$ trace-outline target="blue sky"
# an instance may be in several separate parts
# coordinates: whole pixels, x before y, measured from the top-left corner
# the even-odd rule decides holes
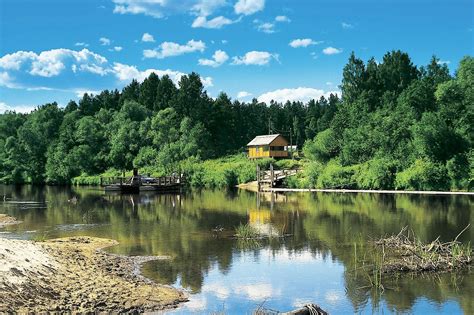
[[[152,71],[170,75],[175,81],[183,74],[195,71],[201,75],[209,94],[214,97],[222,90],[232,97],[247,101],[254,97],[263,101],[293,99],[306,100],[338,90],[344,65],[352,50],[365,61],[371,57],[381,60],[385,52],[396,48],[408,52],[416,65],[426,64],[434,53],[454,71],[463,56],[473,54],[474,3],[470,0],[317,0],[312,1],[254,0],[45,0],[1,0],[0,5],[0,111],[11,109],[26,111],[37,105],[55,101],[63,105],[87,91],[121,88],[135,78],[141,80]]]

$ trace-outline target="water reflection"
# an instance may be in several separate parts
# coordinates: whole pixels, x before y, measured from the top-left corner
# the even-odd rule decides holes
[[[356,271],[358,260],[367,253],[367,240],[393,233],[408,225],[422,240],[431,240],[440,235],[443,240],[453,239],[469,222],[474,227],[472,212],[474,199],[469,196],[372,195],[364,194],[258,194],[242,191],[197,191],[181,195],[109,195],[93,188],[22,187],[0,186],[0,195],[6,195],[6,202],[0,203],[0,212],[16,216],[23,224],[6,228],[1,236],[29,238],[44,234],[51,238],[69,235],[89,235],[117,239],[121,245],[109,249],[113,252],[134,255],[168,255],[172,260],[149,262],[144,266],[143,273],[157,281],[186,288],[193,294],[190,302],[176,312],[185,313],[191,311],[201,312],[224,311],[229,314],[250,312],[261,303],[272,309],[287,310],[311,301],[334,313],[373,312],[474,313],[471,297],[474,293],[472,273],[445,274],[440,276],[405,276],[385,282],[386,289],[383,293],[367,286],[367,275]],[[234,228],[242,223],[248,223],[271,237],[256,244],[243,244],[233,238]],[[474,229],[470,228],[460,239],[465,242],[474,241]],[[35,201],[37,206],[14,203],[10,201]],[[286,234],[291,236],[281,238],[277,235]]]

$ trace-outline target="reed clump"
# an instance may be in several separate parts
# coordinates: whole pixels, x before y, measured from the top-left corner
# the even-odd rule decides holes
[[[401,230],[398,234],[375,241],[376,246],[382,247],[385,250],[389,251],[388,259],[385,259],[381,267],[382,273],[401,272],[441,272],[464,268],[472,264],[472,254],[473,250],[470,243],[464,244],[458,241],[459,236],[468,229],[469,225],[456,236],[453,241],[445,242],[441,242],[439,237],[429,243],[424,243],[411,231],[406,227]]]
[[[239,239],[244,239],[246,240],[262,238],[259,232],[253,227],[249,224],[241,224],[235,229],[236,233],[235,236]]]

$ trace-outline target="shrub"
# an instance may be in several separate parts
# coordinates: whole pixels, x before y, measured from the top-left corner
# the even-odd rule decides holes
[[[341,166],[339,161],[335,160],[331,160],[322,170],[320,174],[317,178],[317,188],[355,188],[355,184],[353,178],[355,167],[351,166]]]
[[[446,168],[441,164],[424,159],[418,159],[409,167],[396,175],[395,184],[396,189],[417,190],[445,190],[449,188],[448,178]]]
[[[380,158],[378,159],[374,159],[363,164],[358,167],[356,172],[354,176],[354,179],[357,184],[358,188],[363,189],[393,189],[394,185],[396,166],[394,161],[384,158]]]
[[[451,188],[456,189],[468,189],[469,183],[469,175],[470,168],[468,158],[463,154],[458,154],[451,159],[447,161],[446,166],[447,172],[449,177],[451,181]]]
[[[307,140],[304,145],[303,150],[305,157],[310,159],[324,162],[335,156],[338,152],[337,139],[335,132],[331,129],[327,129],[315,135],[317,136],[312,140]]]

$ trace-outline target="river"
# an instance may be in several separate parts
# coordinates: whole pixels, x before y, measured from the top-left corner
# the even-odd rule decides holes
[[[441,240],[452,240],[469,222],[472,226],[458,238],[462,241],[474,243],[474,196],[393,195],[317,193],[258,194],[245,191],[192,191],[179,195],[142,194],[138,195],[106,194],[96,187],[49,187],[0,185],[0,208],[0,212],[16,217],[24,223],[0,229],[0,237],[28,239],[43,239],[77,235],[85,235],[116,239],[121,243],[108,251],[129,255],[168,255],[170,260],[147,262],[142,269],[143,274],[159,282],[188,290],[191,300],[178,308],[175,313],[202,313],[249,314],[261,306],[273,310],[288,311],[312,301],[332,314],[374,313],[455,314],[474,314],[474,276],[470,271],[433,275],[408,275],[382,278],[384,290],[371,286],[368,273],[358,267],[367,259],[369,242],[382,236],[397,233],[406,225],[425,242],[440,236]],[[282,234],[287,236],[255,241],[241,241],[233,237],[235,227],[246,222],[263,233],[270,235]]]

